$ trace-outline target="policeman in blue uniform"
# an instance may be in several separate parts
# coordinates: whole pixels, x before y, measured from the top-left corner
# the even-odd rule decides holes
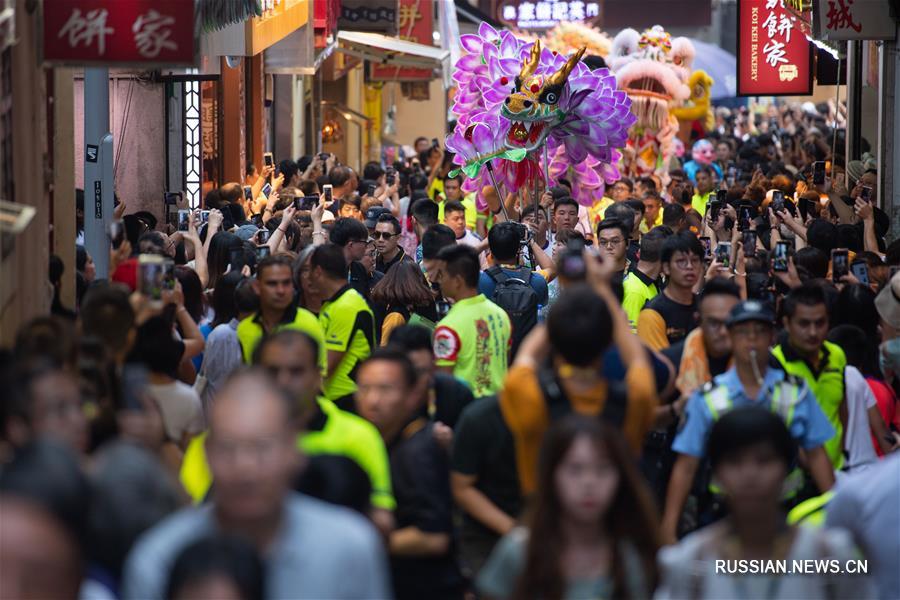
[[[805,382],[771,365],[769,352],[775,337],[774,316],[761,302],[751,300],[737,304],[731,312],[727,324],[732,343],[733,366],[697,391],[689,398],[681,426],[672,445],[677,457],[669,484],[663,521],[663,533],[668,541],[674,541],[679,518],[705,451],[706,441],[712,425],[722,414],[735,407],[750,404],[764,406],[782,417],[804,454],[806,467],[820,492],[830,489],[834,482],[834,472],[822,445],[834,435],[834,431]],[[786,488],[786,499],[796,494],[804,481],[799,469],[789,476]]]

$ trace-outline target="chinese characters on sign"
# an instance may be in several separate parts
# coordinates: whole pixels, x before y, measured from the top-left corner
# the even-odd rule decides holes
[[[415,0],[401,0],[399,10],[399,38],[408,41],[431,46],[434,42],[433,35],[433,20],[432,3]],[[432,71],[427,69],[403,68],[387,65],[383,66],[373,64],[371,68],[370,79],[377,81],[427,81],[433,78]]]
[[[809,27],[785,9],[784,0],[739,0],[738,29],[738,95],[803,95],[811,93],[812,83],[811,54],[810,45],[800,25]]]
[[[836,40],[893,40],[897,34],[891,12],[890,0],[817,0],[816,9],[819,28],[818,32],[823,39]]]
[[[569,21],[582,21],[596,19],[600,14],[600,2],[596,0],[523,0],[519,1],[509,0],[498,6],[499,16],[502,21],[521,29],[539,29],[552,28],[560,22]]]
[[[164,62],[168,64],[193,64],[195,55],[194,16],[193,3],[180,0],[44,0],[43,45],[44,60],[74,63],[133,64]]]

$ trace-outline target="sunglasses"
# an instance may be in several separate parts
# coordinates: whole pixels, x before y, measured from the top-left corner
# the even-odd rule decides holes
[[[376,240],[381,239],[387,240],[400,234],[396,234],[387,232],[381,232],[375,231],[377,232],[372,233],[372,238]]]

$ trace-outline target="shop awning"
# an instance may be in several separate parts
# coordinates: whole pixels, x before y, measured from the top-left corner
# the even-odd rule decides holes
[[[338,51],[365,60],[383,65],[429,69],[438,69],[446,85],[449,81],[450,71],[450,51],[443,49],[374,33],[346,31],[341,31],[337,33]]]

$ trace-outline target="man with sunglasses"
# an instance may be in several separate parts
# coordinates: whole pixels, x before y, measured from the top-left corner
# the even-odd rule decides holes
[[[399,245],[401,227],[397,218],[391,214],[387,213],[379,215],[372,235],[377,253],[375,267],[376,271],[386,274],[392,266],[404,260],[411,260]]]

